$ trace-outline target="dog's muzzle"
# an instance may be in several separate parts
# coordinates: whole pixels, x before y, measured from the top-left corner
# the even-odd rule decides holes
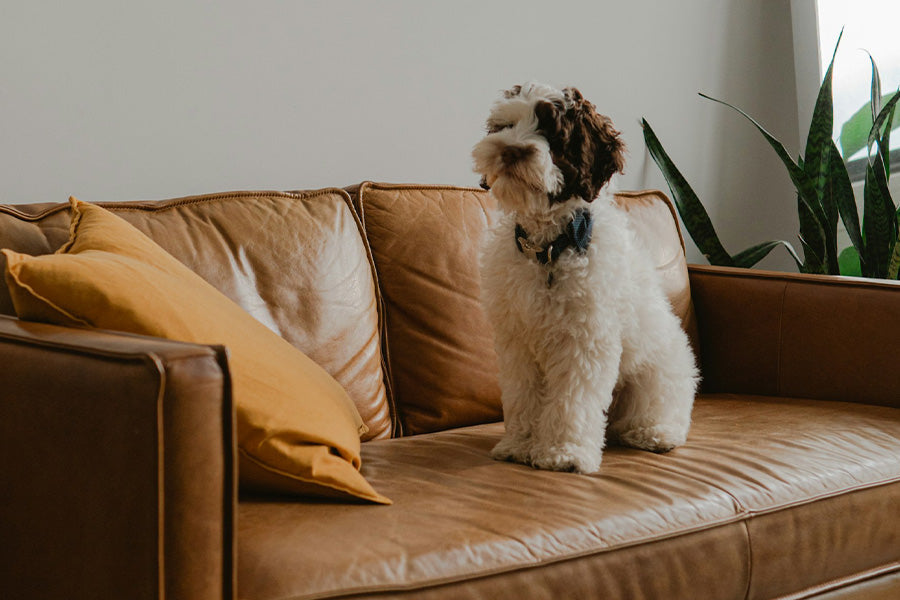
[[[479,186],[483,189],[489,191],[490,189],[490,185],[488,185],[486,178],[486,176],[483,176],[479,182]]]

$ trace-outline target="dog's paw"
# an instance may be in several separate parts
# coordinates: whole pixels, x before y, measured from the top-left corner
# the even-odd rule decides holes
[[[529,439],[509,436],[505,436],[491,451],[491,457],[496,460],[514,462],[524,464],[530,464],[531,458],[531,444]]]
[[[623,445],[634,448],[646,450],[657,453],[667,453],[676,447],[684,444],[686,440],[686,432],[681,428],[663,425],[633,428],[618,435],[618,439]]]
[[[586,474],[596,473],[599,469],[601,462],[601,454],[597,455],[575,447],[553,447],[533,452],[531,459],[532,466],[539,469]]]

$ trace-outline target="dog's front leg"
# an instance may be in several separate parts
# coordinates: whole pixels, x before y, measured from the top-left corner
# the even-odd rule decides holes
[[[606,415],[618,377],[618,370],[622,345],[615,339],[602,344],[592,339],[579,339],[575,337],[563,341],[555,352],[551,350],[545,366],[545,396],[539,422],[533,436],[532,463],[536,468],[583,473],[593,473],[599,469],[605,441]]]
[[[530,464],[533,430],[540,416],[544,386],[543,374],[532,353],[522,344],[522,340],[514,335],[505,335],[501,327],[495,332],[499,367],[499,380],[501,389],[505,431],[504,438],[492,449],[491,456],[495,459]]]

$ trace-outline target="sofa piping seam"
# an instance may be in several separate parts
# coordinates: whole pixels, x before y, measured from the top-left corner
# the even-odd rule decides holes
[[[361,205],[361,199],[363,186],[384,191],[411,190],[415,191],[442,190],[474,192],[481,194],[486,193],[482,189],[470,186],[457,186],[449,184],[396,184],[365,181],[360,186],[359,192]],[[675,208],[668,196],[660,190],[649,188],[648,189],[629,191],[618,191],[612,192],[613,196],[621,196],[627,198],[636,198],[648,195],[652,195],[661,198],[671,213],[683,252],[686,251],[685,243]]]
[[[83,346],[33,337],[23,336],[2,332],[0,336],[0,340],[20,345],[44,348],[84,356],[92,356],[125,362],[145,362],[149,357],[158,355],[157,351],[149,351],[127,352]],[[197,351],[168,359],[167,364],[182,360],[207,357],[208,355],[198,349]],[[180,342],[186,346],[194,345],[205,349],[210,346]],[[81,331],[94,331],[91,329],[77,329]],[[106,332],[105,330],[96,330]]]
[[[329,194],[340,193],[347,194],[344,190],[337,188],[323,188],[318,190],[302,191],[279,191],[271,190],[249,191],[236,191],[184,197],[166,200],[108,201],[91,202],[100,207],[117,211],[138,212],[147,212],[154,213],[176,208],[220,200],[227,200],[260,197],[278,197],[290,199],[306,199]],[[5,213],[28,222],[36,222],[70,208],[69,203],[60,203],[34,215],[30,215],[14,208],[10,205],[0,205],[0,213]],[[148,203],[162,203],[154,206]]]
[[[752,587],[753,577],[753,544],[751,539],[749,523],[750,515],[741,521],[745,534],[747,553],[747,559],[746,572],[747,576],[744,600],[749,600]]]
[[[323,592],[296,596],[296,600],[314,600],[337,597],[352,597],[358,595],[397,592],[403,593],[429,589],[477,579],[482,579],[529,569],[535,569],[571,561],[628,549],[646,544],[659,542],[713,530],[725,526],[742,523],[745,516],[739,513],[730,517],[698,526],[675,530],[662,534],[633,540],[616,546],[582,551],[565,556],[542,559],[510,567],[497,567],[480,573],[464,574],[404,585],[393,585],[387,584],[346,588],[336,592]]]
[[[850,585],[854,585],[885,576],[900,573],[900,561],[895,561],[865,571],[830,580],[822,584],[814,586],[810,586],[800,591],[781,596],[773,600],[804,600],[810,598],[814,598],[823,593],[828,593],[834,591],[838,591]]]
[[[155,427],[157,450],[157,558],[158,591],[160,599],[165,599],[165,584],[165,527],[166,523],[165,514],[165,459],[164,448],[165,444],[164,431],[164,400],[166,385],[166,365],[155,353],[147,353],[145,362],[151,364],[155,367],[157,377],[156,422]]]
[[[900,286],[890,280],[861,278],[845,276],[798,273],[767,271],[691,263],[687,268],[699,275],[721,278],[735,278],[789,282],[796,285],[815,285],[849,287],[866,290],[877,289],[900,291]]]
[[[792,509],[801,506],[810,505],[846,495],[886,486],[900,484],[900,475],[894,475],[885,478],[870,482],[846,487],[839,490],[824,492],[814,495],[804,499],[786,503],[758,510],[746,509],[747,516],[751,518],[765,516]]]

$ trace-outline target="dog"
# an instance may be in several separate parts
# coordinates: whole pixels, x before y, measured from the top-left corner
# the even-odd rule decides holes
[[[500,214],[483,239],[480,261],[483,307],[494,330],[506,434],[491,452],[492,457],[551,470],[590,473],[598,472],[607,438],[627,446],[662,453],[686,442],[698,377],[695,360],[687,338],[664,293],[652,263],[629,228],[626,215],[614,205],[608,182],[624,169],[624,144],[609,118],[604,116],[573,87],[558,89],[537,83],[529,83],[506,90],[493,106],[487,121],[487,135],[473,148],[474,169],[497,202]]]

